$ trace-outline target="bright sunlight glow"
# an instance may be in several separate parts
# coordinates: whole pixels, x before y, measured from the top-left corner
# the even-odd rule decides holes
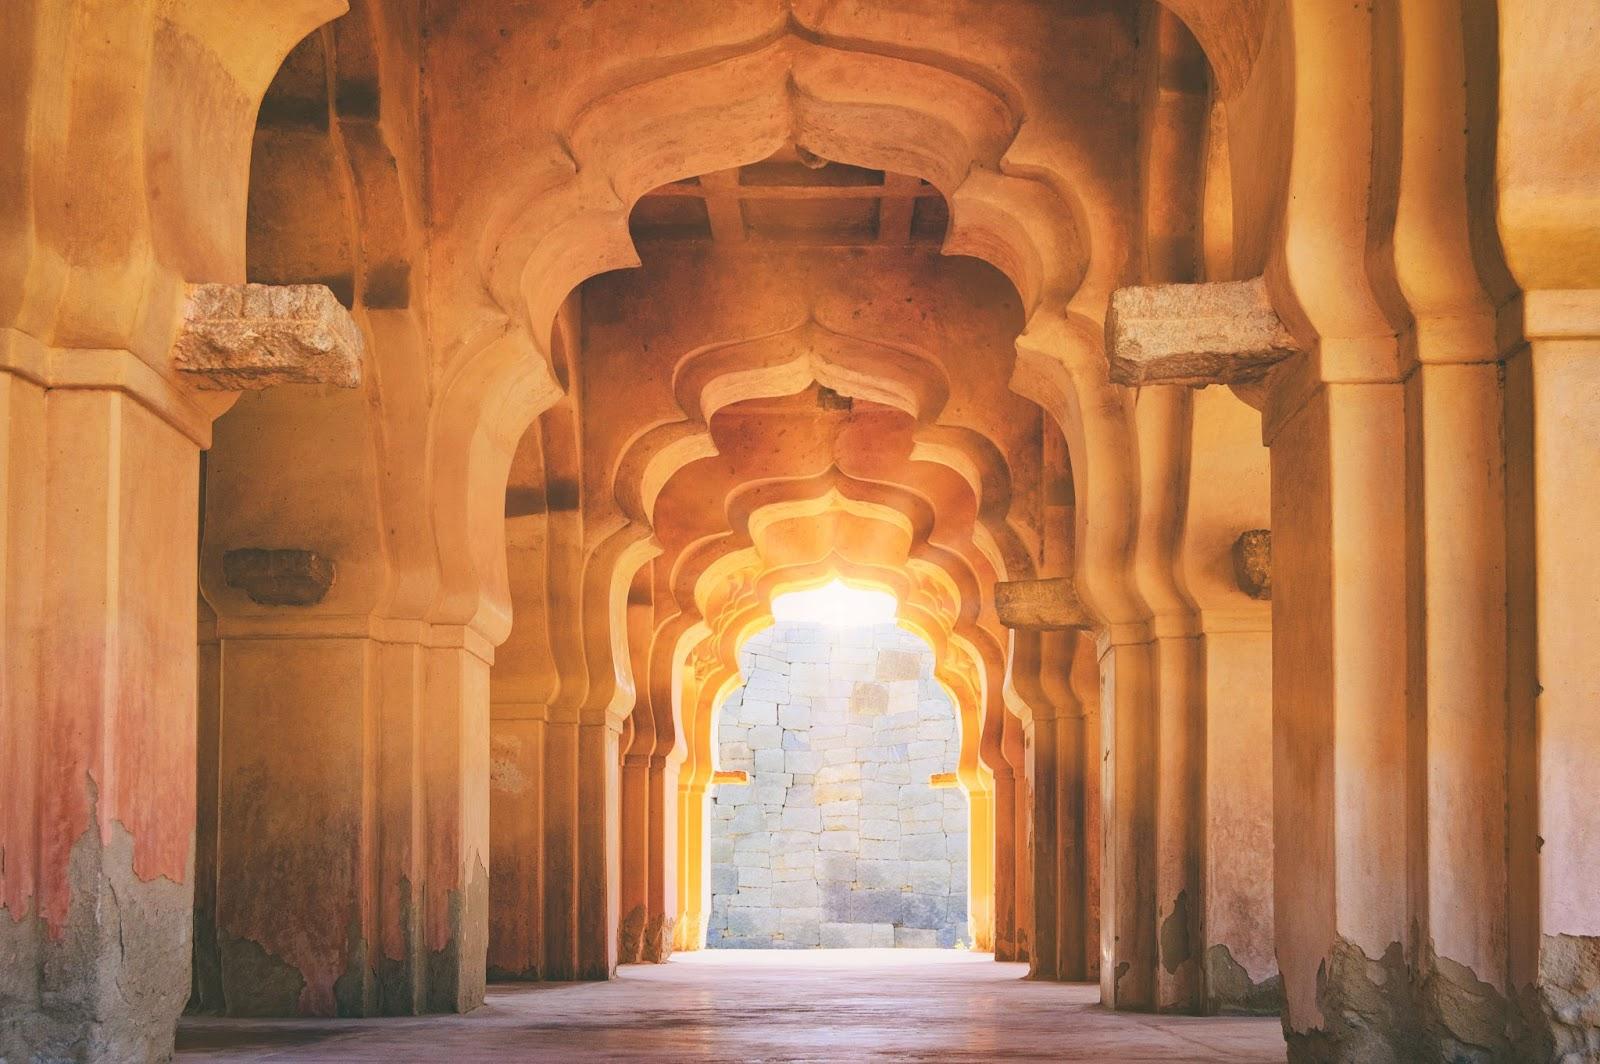
[[[852,627],[891,623],[895,620],[898,604],[894,596],[886,592],[852,589],[836,579],[823,587],[779,595],[771,602],[774,621],[823,624],[833,627]]]

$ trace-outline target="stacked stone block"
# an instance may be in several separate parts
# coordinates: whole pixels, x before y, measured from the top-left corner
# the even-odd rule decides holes
[[[746,684],[727,698],[719,720],[719,768],[748,771],[749,785],[717,785],[713,799],[711,836],[712,892],[707,944],[713,947],[782,948],[851,947],[948,947],[971,941],[967,926],[968,812],[964,791],[929,786],[930,775],[956,770],[960,742],[956,712],[932,675],[932,653],[919,639],[891,624],[840,628],[784,621],[749,640],[740,658]]]

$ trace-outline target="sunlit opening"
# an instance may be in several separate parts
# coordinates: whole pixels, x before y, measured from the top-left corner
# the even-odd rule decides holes
[[[899,604],[893,595],[882,591],[853,589],[836,579],[823,587],[780,595],[773,599],[772,611],[775,622],[809,623],[838,627],[860,627],[894,622]]]

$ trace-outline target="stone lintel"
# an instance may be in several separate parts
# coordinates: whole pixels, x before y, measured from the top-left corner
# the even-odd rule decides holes
[[[1125,385],[1172,384],[1186,385],[1239,384],[1259,380],[1271,366],[1300,350],[1271,304],[1264,280],[1260,277],[1245,281],[1123,287],[1113,293],[1106,323],[1106,342],[1112,382]]]
[[[1256,600],[1271,600],[1271,531],[1264,529],[1253,529],[1241,533],[1234,544],[1232,552],[1236,579],[1240,590]]]
[[[1079,598],[1071,577],[996,582],[995,588],[995,606],[1001,623],[1009,628],[1035,630],[1093,629],[1096,625]]]
[[[326,285],[201,284],[190,287],[184,323],[173,349],[174,366],[202,390],[255,390],[288,383],[327,383],[349,388],[359,385],[364,342],[355,321]]]

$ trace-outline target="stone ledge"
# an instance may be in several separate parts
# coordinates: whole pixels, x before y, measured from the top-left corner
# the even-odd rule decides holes
[[[286,383],[326,383],[348,388],[358,386],[364,341],[355,321],[325,285],[202,284],[191,287],[182,328],[173,348],[173,366],[203,390],[255,390]]]
[[[1175,384],[1179,385],[1244,384],[1260,379],[1272,365],[1298,352],[1300,348],[1271,305],[1263,278],[1246,281],[1123,287],[1113,292],[1105,331],[1111,381],[1124,385]]]
[[[1072,578],[1058,578],[996,582],[994,590],[995,608],[1001,622],[1006,628],[1029,630],[1092,630],[1096,625],[1077,595]]]

